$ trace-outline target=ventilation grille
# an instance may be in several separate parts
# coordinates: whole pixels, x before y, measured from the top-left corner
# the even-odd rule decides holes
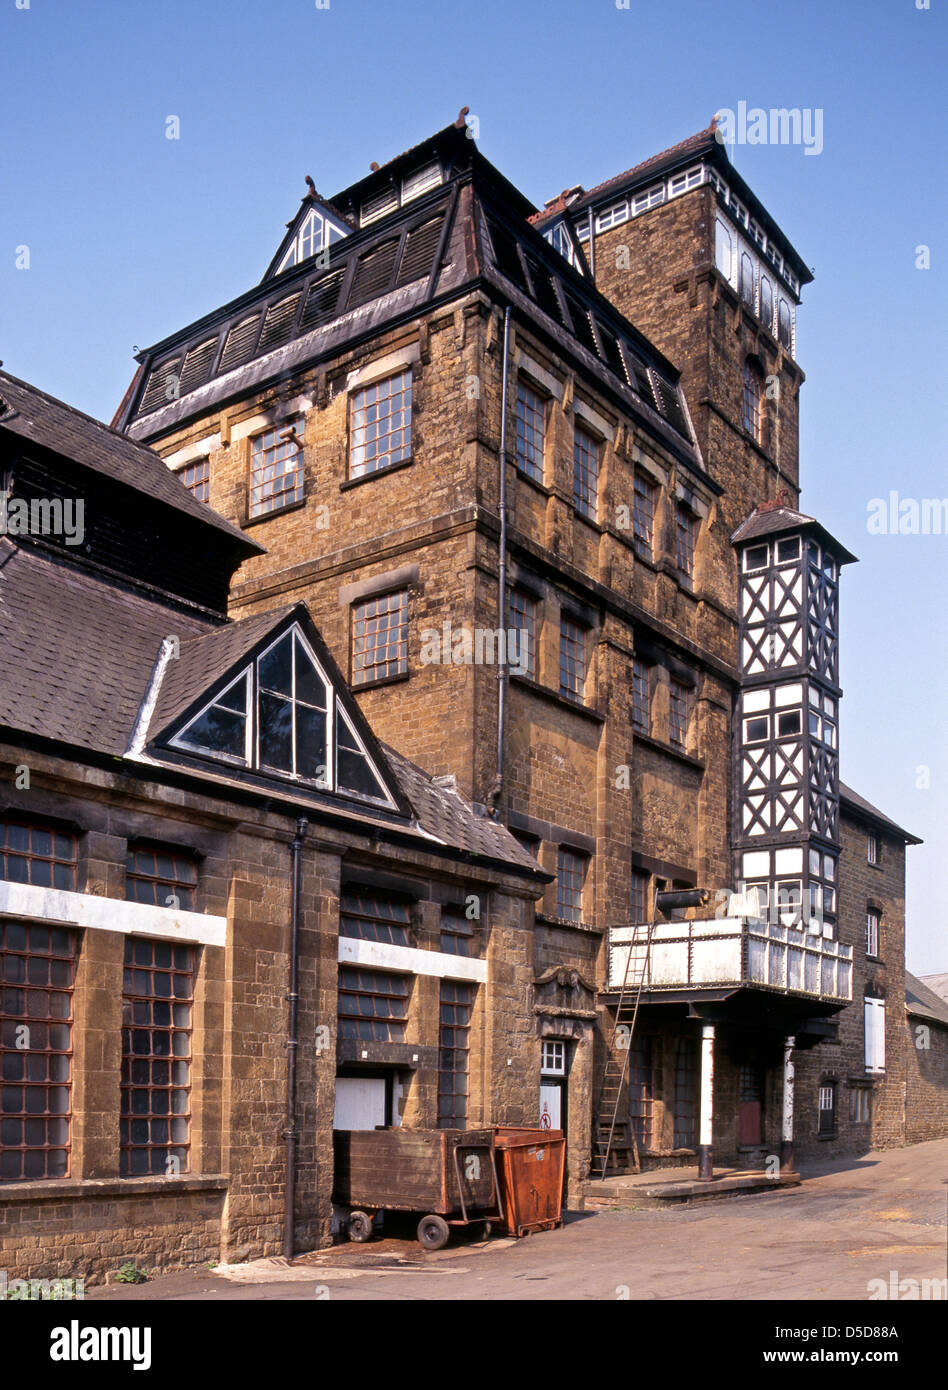
[[[595,355],[599,354],[589,315],[585,308],[574,298],[566,293],[565,298],[573,330],[580,342]]]
[[[396,281],[396,286],[402,286],[420,278],[428,276],[432,267],[444,218],[443,214],[426,222],[408,233]]]
[[[269,306],[266,313],[257,349],[258,354],[279,346],[286,342],[290,336],[300,298],[300,291],[276,303]]]
[[[607,364],[614,373],[622,380],[628,380],[618,339],[602,322],[597,320],[597,325],[604,356]]]
[[[159,407],[174,399],[179,391],[178,375],[181,362],[181,358],[172,358],[152,369],[139,408],[139,413],[146,413]]]
[[[521,289],[529,294],[529,288],[527,284],[516,241],[497,223],[489,218],[488,226],[497,266],[504,275]]]
[[[534,297],[540,309],[559,324],[563,324],[563,313],[558,300],[552,276],[532,257],[526,256],[527,264],[534,291]]]
[[[311,285],[304,304],[300,324],[300,331],[306,331],[329,321],[335,316],[337,302],[344,274],[344,270],[336,270]]]
[[[251,356],[261,315],[257,313],[232,326],[227,335],[218,370],[222,373],[239,366],[246,362]]]
[[[398,245],[398,241],[393,239],[361,257],[357,265],[348,306],[352,308],[376,298],[388,288],[392,278]]]
[[[197,387],[207,380],[215,357],[219,339],[216,337],[189,349],[186,354],[181,374],[180,391],[183,394]]]
[[[652,369],[651,375],[656,399],[661,413],[675,429],[687,437],[689,433],[677,389]]]

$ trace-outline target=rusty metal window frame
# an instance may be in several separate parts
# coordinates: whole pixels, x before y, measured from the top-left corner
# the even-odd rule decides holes
[[[648,664],[636,658],[633,662],[632,689],[632,727],[640,732],[649,734],[651,725],[651,671]]]
[[[408,596],[406,590],[399,590],[352,605],[352,685],[358,686],[408,673]]]
[[[675,1064],[673,1123],[673,1148],[694,1148],[696,1144],[699,1070],[698,1065],[698,1042],[696,1038],[680,1036],[677,1041]]]
[[[375,970],[352,965],[340,965],[338,976],[338,1037],[343,1040],[402,1042],[404,1037],[412,976]]]
[[[761,383],[759,374],[751,362],[745,362],[743,372],[743,393],[742,426],[758,444],[762,444],[762,424]]]
[[[74,930],[7,919],[0,923],[0,1182],[69,1177],[70,1173],[73,995],[80,934]]]
[[[471,1020],[474,998],[474,986],[468,983],[442,979],[440,988],[439,1017],[438,1128],[463,1128],[467,1121],[469,1097],[469,1067]]]
[[[411,903],[406,899],[355,886],[343,887],[340,898],[339,936],[369,940],[400,946],[408,946],[411,923]]]
[[[565,846],[559,846],[557,854],[557,877],[556,881],[557,917],[566,921],[582,922],[583,892],[590,856]]]
[[[515,416],[516,429],[515,458],[517,468],[532,480],[541,484],[544,482],[544,464],[548,399],[523,380],[518,380]]]
[[[350,425],[349,478],[354,479],[383,470],[411,458],[412,404],[412,371],[411,367],[354,391],[349,400]]]
[[[178,475],[184,485],[196,499],[206,503],[209,501],[209,481],[210,471],[209,458],[205,457],[187,464],[181,469]]]
[[[698,519],[685,505],[679,504],[676,510],[676,565],[681,575],[689,578],[693,577],[698,525]]]
[[[461,908],[443,908],[441,915],[440,938],[440,948],[442,952],[467,957],[472,955],[471,946],[475,931],[474,924]]]
[[[602,448],[601,442],[586,429],[577,424],[574,428],[573,458],[574,472],[573,498],[575,510],[587,519],[596,522],[598,518],[598,503],[599,477]]]
[[[125,900],[157,906],[169,906],[188,911],[194,911],[197,885],[197,862],[194,856],[178,849],[142,842],[132,842],[127,846]],[[170,897],[177,899],[172,904],[166,900]]]
[[[561,614],[560,625],[560,693],[564,696],[580,702],[584,699],[587,670],[587,658],[588,630],[565,614]]]
[[[652,553],[653,540],[654,518],[658,488],[654,482],[640,471],[635,471],[633,485],[633,542],[647,552],[650,558]]]
[[[251,437],[251,480],[249,514],[251,518],[262,516],[303,499],[304,485],[304,462],[303,447],[305,424],[303,415],[281,423]]]
[[[508,625],[512,629],[526,634],[526,663],[512,668],[517,675],[524,675],[532,679],[537,679],[536,652],[536,637],[538,610],[538,603],[532,596],[523,590],[515,587],[510,591],[508,603]]]
[[[77,836],[71,832],[16,818],[0,820],[0,878],[19,883],[76,891],[78,847]]]
[[[685,750],[689,716],[689,688],[671,676],[669,683],[669,743],[680,751]]]
[[[193,1009],[196,947],[128,935],[125,942],[123,997],[120,1139],[120,1173],[122,1177],[167,1176],[189,1172]]]

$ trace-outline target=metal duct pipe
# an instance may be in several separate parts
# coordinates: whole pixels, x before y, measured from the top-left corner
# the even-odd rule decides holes
[[[666,915],[672,910],[706,906],[711,900],[710,891],[705,889],[687,889],[683,890],[667,890],[660,891],[656,894],[655,903],[656,911]]]
[[[296,1094],[298,1035],[298,987],[299,965],[298,959],[301,859],[302,846],[308,827],[308,820],[301,816],[296,823],[296,834],[291,844],[291,920],[289,988],[288,993],[289,1009],[287,1041],[286,1124],[283,1134],[285,1142],[286,1193],[285,1197],[284,1254],[287,1259],[292,1259],[294,1251],[294,1226],[296,1179],[296,1157],[298,1140]]]

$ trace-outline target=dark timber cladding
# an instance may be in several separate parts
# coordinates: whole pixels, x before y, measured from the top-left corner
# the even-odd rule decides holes
[[[571,266],[527,221],[536,210],[478,151],[464,130],[451,126],[333,199],[354,228],[322,254],[264,280],[251,291],[144,352],[137,386],[129,394],[115,423],[138,440],[157,440],[194,416],[335,355],[434,306],[480,288],[504,304],[597,383],[599,387],[709,483],[694,441],[676,370],[593,286],[580,251]],[[439,163],[441,181],[398,209],[394,192],[394,211],[355,229],[358,212],[426,158]]]

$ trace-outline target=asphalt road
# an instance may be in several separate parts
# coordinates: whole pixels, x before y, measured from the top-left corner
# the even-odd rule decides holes
[[[564,1228],[518,1241],[498,1240],[453,1246],[425,1255],[413,1240],[385,1240],[308,1255],[282,1271],[278,1261],[243,1267],[233,1279],[202,1269],[157,1277],[143,1285],[89,1289],[86,1301],[215,1300],[450,1301],[521,1300],[868,1300],[884,1286],[888,1297],[904,1280],[929,1281],[946,1279],[946,1205],[948,1201],[948,1139],[869,1155],[861,1159],[801,1167],[805,1180],[798,1188],[666,1210],[621,1210],[569,1215]],[[946,1285],[928,1287],[944,1299]]]

